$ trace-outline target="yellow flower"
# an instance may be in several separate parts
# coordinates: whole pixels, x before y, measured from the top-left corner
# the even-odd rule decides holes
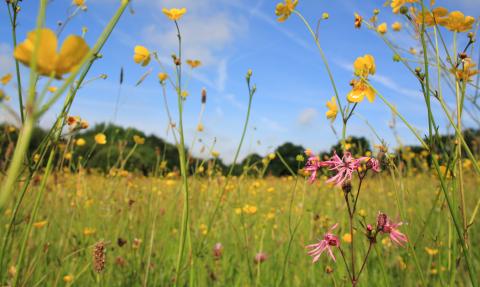
[[[393,0],[390,6],[391,6],[393,13],[395,13],[395,14],[399,12],[401,7],[408,3],[414,3],[419,1],[417,0]]]
[[[134,135],[133,138],[134,142],[139,145],[143,145],[145,142],[145,138],[142,137],[137,135]]]
[[[85,0],[73,0],[73,4],[77,6],[81,7],[85,6]]]
[[[472,58],[466,58],[462,60],[463,64],[461,64],[458,68],[454,68],[450,69],[450,72],[456,76],[456,78],[460,81],[467,82],[471,81],[471,78],[479,73],[479,70],[476,69],[476,64],[472,62]]]
[[[78,146],[80,146],[80,147],[85,145],[86,143],[86,141],[82,138],[80,138],[76,140],[75,144]]]
[[[472,29],[472,25],[474,24],[475,20],[476,19],[470,16],[465,16],[462,12],[458,11],[454,11],[450,13],[445,21],[444,25],[448,30],[458,32],[465,32]]]
[[[365,95],[369,101],[373,102],[375,98],[375,91],[369,86],[362,81],[360,80],[353,80],[353,86],[352,90],[348,93],[347,98],[348,101],[352,103],[358,103],[364,100]]]
[[[291,14],[295,9],[296,5],[298,4],[298,0],[293,0],[295,1],[289,0],[285,0],[285,3],[278,3],[276,6],[275,13],[279,18],[276,20],[279,22],[283,22],[288,19]]]
[[[182,90],[181,95],[184,99],[188,97],[189,93],[188,95],[188,91],[183,91]]]
[[[202,223],[203,224],[200,224],[199,228],[202,235],[206,235],[208,233],[208,229],[207,225]]]
[[[160,82],[164,82],[168,77],[168,74],[164,73],[158,73],[158,77],[160,81]]]
[[[95,139],[94,137],[96,143],[100,145],[103,145],[107,143],[107,139],[105,134],[101,133],[99,133],[95,135]]]
[[[242,208],[242,212],[248,214],[255,214],[257,211],[257,207],[252,205],[247,204]]]
[[[336,99],[335,97],[332,97],[330,101],[327,101],[326,105],[328,109],[328,110],[326,113],[327,120],[328,119],[335,120],[336,117],[338,112],[338,108],[337,104]]]
[[[73,35],[68,36],[64,41],[60,49],[60,53],[57,53],[57,35],[51,30],[46,28],[42,28],[37,31],[33,31],[29,32],[25,41],[17,46],[14,51],[14,57],[24,65],[29,66],[35,54],[37,54],[36,65],[37,72],[42,75],[49,76],[52,74],[57,78],[61,78],[63,74],[69,73],[76,69],[83,59],[87,54],[90,49],[82,37]],[[37,41],[37,33],[40,37],[38,47],[34,47]]]
[[[432,12],[428,11],[425,13],[419,12],[416,16],[416,22],[419,26],[420,25],[424,22],[426,26],[433,26],[436,24],[440,25],[444,25],[446,23],[447,17],[448,11],[446,8],[442,7],[439,7],[432,9]]]
[[[70,153],[66,153],[64,157],[66,160],[71,160],[72,158],[72,153],[68,152]]]
[[[135,62],[135,63],[140,64],[143,66],[144,66],[148,65],[151,59],[149,50],[146,47],[138,45],[134,47],[134,54],[133,58]]]
[[[92,235],[96,233],[96,230],[93,228],[86,227],[83,229],[83,233],[85,236],[89,236]]]
[[[391,26],[393,31],[400,31],[402,27],[402,24],[399,22],[394,22]]]
[[[438,249],[434,249],[426,247],[425,246],[425,251],[431,256],[433,256],[437,254],[438,254],[439,250]]]
[[[57,91],[57,87],[55,86],[49,86],[48,89],[49,92],[54,93]]]
[[[377,32],[381,34],[385,34],[386,33],[388,28],[386,23],[385,22],[381,24],[377,27]]]
[[[10,73],[7,74],[0,78],[0,82],[1,84],[6,85],[10,82],[12,78],[12,74]]]
[[[73,275],[68,274],[70,275],[66,275],[63,277],[63,281],[66,283],[70,283],[73,282],[74,277],[73,276]]]
[[[211,153],[213,157],[218,158],[220,154],[218,151],[212,151],[212,153]]]
[[[351,235],[350,233],[346,233],[342,236],[342,240],[347,243],[351,243],[352,239]]]
[[[360,28],[363,20],[362,16],[357,13],[354,13],[355,18],[354,23],[355,28]]]
[[[175,8],[169,9],[163,8],[162,11],[170,20],[175,21],[179,20],[186,12],[187,11],[186,8],[180,8],[182,9]]]
[[[276,154],[275,153],[272,153],[268,154],[269,161],[270,160],[272,160],[276,158]]]
[[[355,75],[357,76],[366,78],[370,73],[371,75],[375,74],[376,68],[374,56],[367,54],[362,57],[358,57],[353,64],[354,70]]]
[[[199,67],[201,65],[201,61],[199,60],[187,60],[186,63],[193,69]]]
[[[36,229],[40,229],[44,227],[48,222],[47,220],[42,220],[44,221],[40,221],[33,223],[33,227],[38,228]]]
[[[202,132],[204,129],[204,127],[202,123],[199,123],[197,126],[197,130],[198,132]]]

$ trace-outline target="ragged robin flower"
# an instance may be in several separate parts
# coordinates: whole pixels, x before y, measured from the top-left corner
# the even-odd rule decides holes
[[[298,0],[285,0],[285,2],[279,3],[276,6],[275,13],[277,17],[278,15],[277,21],[279,22],[283,22],[287,20],[295,9],[296,5],[298,4]]]
[[[57,36],[53,31],[47,28],[40,28],[42,29],[32,31],[27,34],[27,39],[16,47],[14,51],[14,58],[28,67],[36,54],[36,70],[41,75],[49,76],[53,74],[54,78],[60,78],[65,74],[72,72],[77,68],[90,49],[82,37],[74,35],[69,35],[64,41],[58,54],[57,51]],[[39,36],[38,47],[35,47],[37,40],[37,33]]]
[[[201,61],[199,60],[187,60],[186,63],[193,69],[199,67],[201,65]]]
[[[336,117],[338,112],[338,107],[335,96],[334,98],[333,96],[330,101],[327,101],[326,105],[328,109],[328,110],[326,113],[327,120],[328,119],[335,120]]]
[[[352,80],[351,85],[352,85],[352,89],[347,95],[347,100],[352,103],[358,103],[363,101],[365,97],[371,102],[373,102],[375,98],[375,91],[368,85],[362,80]]]
[[[354,69],[354,74],[357,76],[367,78],[369,74],[374,75],[376,71],[376,69],[375,60],[373,56],[369,54],[367,54],[362,57],[358,57],[355,61],[353,65]]]
[[[448,16],[445,21],[444,25],[448,30],[456,32],[465,32],[471,30],[473,25],[475,21],[475,18],[471,16],[465,16],[462,12],[458,11],[452,11]]]
[[[316,243],[315,244],[307,245],[306,248],[309,249],[308,254],[309,255],[313,257],[313,263],[317,262],[324,251],[326,251],[331,258],[335,261],[336,261],[332,248],[335,247],[339,248],[340,244],[340,240],[336,235],[332,234],[332,232],[338,225],[339,224],[335,224],[328,230],[323,239]]]
[[[169,9],[163,8],[162,11],[170,20],[175,21],[179,20],[187,11],[186,8],[180,8],[182,9],[175,8]]]
[[[408,3],[414,3],[419,1],[417,0],[393,0],[390,6],[391,6],[393,13],[397,14],[404,5]]]
[[[135,62],[135,63],[140,64],[143,66],[144,66],[148,65],[151,59],[150,52],[146,47],[139,45],[138,45],[134,47],[134,54],[133,58]]]

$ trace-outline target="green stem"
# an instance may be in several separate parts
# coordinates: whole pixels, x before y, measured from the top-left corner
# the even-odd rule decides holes
[[[321,58],[325,66],[332,86],[337,100],[342,117],[343,120],[345,120],[345,117],[344,113],[337,88],[326,57],[322,48],[321,47],[319,40],[315,33],[309,24],[303,16],[303,15],[298,12],[299,11],[294,10],[293,13],[295,13],[303,22],[307,28],[313,38],[321,56]]]

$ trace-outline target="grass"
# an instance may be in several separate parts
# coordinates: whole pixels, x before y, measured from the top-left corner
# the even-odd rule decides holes
[[[177,178],[151,178],[132,175],[114,177],[82,172],[77,174],[57,173],[49,179],[45,199],[36,219],[49,221],[44,227],[34,229],[27,247],[25,275],[20,279],[23,286],[64,286],[63,276],[72,275],[76,286],[96,286],[97,278],[91,267],[93,244],[102,240],[107,243],[106,266],[98,281],[105,286],[142,286],[146,282],[151,286],[167,286],[172,284],[181,215],[181,181]],[[338,219],[340,226],[337,233],[341,236],[347,232],[348,226],[341,189],[329,187],[321,182],[310,185],[300,178],[298,184],[293,177],[257,179],[251,178],[234,178],[228,188],[229,200],[211,230],[204,230],[225,178],[220,177],[202,178],[190,177],[189,182],[191,189],[191,217],[190,230],[193,242],[206,242],[202,249],[198,244],[193,247],[195,259],[196,284],[200,286],[274,286],[282,277],[283,264],[287,264],[282,286],[342,286],[349,283],[338,274],[345,274],[342,263],[336,264],[325,256],[317,265],[306,254],[304,246],[315,241]],[[385,172],[365,182],[363,200],[359,202],[357,220],[374,224],[378,211],[390,211],[393,217],[400,216],[396,196],[405,206],[408,235],[429,284],[437,286],[447,284],[453,262],[449,261],[449,239],[452,229],[444,201],[438,198],[439,182],[430,174],[409,175],[403,179],[403,192],[398,190],[398,185]],[[420,284],[408,249],[395,246],[382,237],[366,266],[360,286],[386,286],[385,282],[397,286],[415,286]],[[19,250],[19,236],[27,226],[30,208],[33,204],[34,196],[40,187],[36,185],[27,191],[24,211],[20,212],[14,227],[14,239],[10,249],[8,266],[12,266]],[[465,182],[466,195],[474,195],[479,180],[473,177]],[[365,253],[369,240],[359,235],[356,241],[358,253]],[[455,286],[468,286],[468,277],[459,268]],[[222,257],[216,261],[213,255],[213,246],[218,242],[223,245]],[[253,258],[260,250],[267,254],[267,261],[255,265]],[[257,208],[256,212],[246,213],[237,210],[248,204]],[[293,235],[288,259],[285,258],[292,230],[298,223],[298,228]],[[472,229],[469,242],[478,242],[480,235]],[[3,216],[0,222],[3,229],[8,223],[8,216]],[[438,254],[428,255],[426,248],[438,250]],[[478,251],[473,250],[475,264],[478,265]],[[472,200],[466,208],[471,212],[475,206]],[[126,242],[121,248],[118,243],[120,238]],[[326,267],[332,268],[334,272],[327,274]],[[349,245],[342,240],[341,247]],[[12,211],[7,208],[5,215]]]

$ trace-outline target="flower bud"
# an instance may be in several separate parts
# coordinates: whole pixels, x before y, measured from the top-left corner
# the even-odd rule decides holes
[[[350,182],[344,182],[342,185],[342,190],[343,190],[345,194],[350,193],[352,189],[352,186]]]
[[[207,92],[205,88],[203,88],[201,94],[201,102],[202,104],[206,104],[207,94]]]
[[[387,223],[387,219],[388,219],[386,214],[380,212],[377,217],[377,230],[381,231]]]

